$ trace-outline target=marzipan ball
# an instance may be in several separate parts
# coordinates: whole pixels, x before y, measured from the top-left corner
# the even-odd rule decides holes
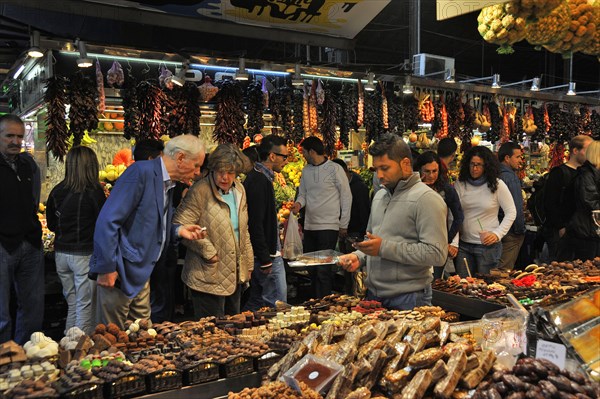
[[[95,329],[95,334],[98,334],[103,335],[106,331],[106,326],[103,324],[98,324]]]
[[[113,335],[114,336],[118,335],[118,334],[120,331],[119,327],[115,324],[113,323],[109,323],[107,326],[107,332]]]
[[[116,336],[111,333],[109,333],[107,332],[104,336],[110,343],[111,345],[116,343],[117,341],[117,340]]]

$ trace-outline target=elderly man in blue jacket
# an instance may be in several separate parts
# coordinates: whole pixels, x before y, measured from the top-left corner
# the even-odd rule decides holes
[[[121,175],[99,215],[94,236],[94,250],[90,263],[90,275],[97,278],[97,317],[99,322],[116,324],[122,329],[127,319],[149,319],[151,311],[149,281],[150,275],[164,248],[170,241],[180,237],[192,240],[206,237],[206,232],[196,225],[172,225],[173,208],[171,204],[172,190],[177,180],[186,183],[199,174],[205,155],[204,145],[198,137],[183,134],[172,139],[166,145],[163,155],[153,160],[136,162]]]

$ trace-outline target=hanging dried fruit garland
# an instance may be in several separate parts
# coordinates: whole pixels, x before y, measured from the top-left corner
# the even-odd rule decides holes
[[[199,101],[199,93],[195,84],[187,81],[183,87],[175,87],[171,90],[165,91],[165,100],[163,104],[163,113],[166,117],[166,129],[165,133],[172,137],[184,134],[188,134],[199,135],[199,120],[200,116]]]
[[[358,98],[357,111],[356,126],[355,131],[362,126],[364,122],[365,104],[365,93],[364,88],[360,79],[358,80],[357,91]]]
[[[105,103],[104,80],[99,61],[97,60],[95,65],[96,81],[98,93],[98,112],[102,113],[105,109],[106,105]]]
[[[500,112],[499,106],[496,101],[491,101],[493,102],[488,103],[489,110],[491,119],[490,118],[491,124],[491,129],[487,133],[487,140],[493,143],[499,140],[503,124],[503,120],[502,116]]]
[[[243,89],[239,83],[230,81],[225,81],[220,84],[219,91],[217,95],[217,112],[215,122],[215,128],[213,132],[214,139],[219,143],[231,143],[241,146],[246,134],[244,130],[245,115],[242,109],[243,97]]]
[[[373,140],[377,140],[379,136],[383,133],[382,101],[381,92],[378,90],[365,93],[365,118],[364,122],[366,133],[366,139],[369,144]]]
[[[600,114],[595,110],[591,111],[590,121],[588,125],[588,128],[591,133],[592,137],[596,140],[600,139]]]
[[[533,139],[541,139],[545,137],[546,135],[544,119],[544,108],[539,108],[533,107],[531,108],[534,120],[534,123],[537,128],[535,133],[533,137],[535,138]]]
[[[263,104],[264,106],[264,98],[262,90],[262,83],[256,81],[249,84],[246,90],[247,113],[248,117],[247,122],[247,134],[252,137],[261,133],[264,126],[264,121],[263,117],[264,111]]]
[[[96,82],[91,76],[87,75],[82,71],[78,71],[73,76],[67,90],[68,98],[70,106],[69,115],[69,124],[70,132],[73,136],[73,146],[79,146],[86,130],[89,132],[98,127],[98,119],[97,104],[98,92]]]
[[[412,95],[403,96],[404,108],[403,117],[405,129],[404,131],[413,131],[418,129],[419,117],[418,102],[416,98]]]
[[[318,104],[317,91],[317,81],[313,80],[310,88],[308,100],[308,104],[309,116],[308,122],[309,130],[311,135],[315,135],[319,134],[318,117],[317,102]]]
[[[471,139],[475,128],[476,112],[473,106],[471,105],[469,99],[462,105],[464,116],[463,124],[460,131],[459,137],[461,141],[461,152],[465,151],[471,147]]]
[[[388,95],[389,102],[388,119],[389,130],[396,133],[401,133],[406,130],[404,130],[404,124],[403,119],[404,109],[403,105],[402,98],[399,96],[392,90]]]
[[[68,129],[65,117],[66,111],[66,92],[67,80],[63,77],[56,75],[46,81],[46,90],[44,95],[44,99],[48,109],[47,114],[45,119],[46,123],[46,144],[48,149],[56,159],[63,161],[64,157],[68,151],[67,146],[67,141],[69,137]]]
[[[353,85],[343,84],[339,94],[338,109],[338,123],[340,130],[340,135],[339,139],[345,147],[349,146],[350,129],[355,125],[356,105],[357,101],[356,92],[352,90]]]
[[[292,121],[292,104],[293,90],[288,86],[284,86],[276,89],[272,94],[270,100],[270,109],[272,113],[274,125],[278,126],[282,131],[283,136],[287,139],[291,139]],[[278,129],[273,132],[278,133]]]
[[[389,128],[389,113],[388,102],[385,87],[381,81],[379,83],[380,85],[382,101],[382,127],[386,132]]]
[[[304,98],[303,91],[298,90],[294,90],[292,99],[293,103],[293,128],[290,135],[287,139],[296,143],[300,142],[304,136],[304,124],[303,120],[304,112]]]
[[[437,139],[442,139],[448,136],[448,114],[444,98],[440,96],[440,98],[435,101],[434,106],[435,111],[434,116],[435,114],[434,120],[432,126],[432,130],[434,134]]]
[[[141,119],[140,112],[137,100],[137,81],[129,68],[127,76],[124,82],[124,86],[122,92],[122,100],[124,115],[124,138],[129,139],[139,136],[140,117]]]
[[[323,91],[322,114],[323,116],[321,124],[321,132],[323,137],[323,141],[325,149],[325,154],[330,157],[334,157],[336,152],[336,141],[337,107],[336,102],[337,104],[336,98],[329,87],[324,87]]]
[[[138,140],[147,138],[158,139],[166,132],[166,116],[163,112],[164,105],[167,100],[165,93],[157,86],[151,82],[147,81],[142,81],[137,87],[137,101],[140,113],[139,134],[135,138]]]
[[[549,169],[562,165],[565,161],[564,157],[565,155],[565,149],[564,145],[562,141],[557,141],[552,147],[550,153],[550,161],[548,165]]]
[[[455,94],[446,96],[446,105],[448,130],[448,136],[452,138],[456,137],[460,135],[460,127],[462,126],[464,118],[464,112],[462,106],[462,102],[459,95]]]

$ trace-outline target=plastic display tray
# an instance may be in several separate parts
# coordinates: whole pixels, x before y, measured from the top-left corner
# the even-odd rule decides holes
[[[135,396],[138,396],[146,392],[146,385],[144,376],[133,373],[119,378],[113,381],[105,382],[103,387],[104,393],[104,398],[108,399],[112,399]]]
[[[183,384],[187,386],[188,385],[194,385],[207,382],[212,381],[219,379],[220,374],[219,365],[213,362],[202,362],[190,367],[183,370]]]
[[[220,376],[223,378],[228,378],[242,375],[249,374],[254,372],[254,361],[252,357],[246,356],[237,356],[232,359],[220,365]]]
[[[153,393],[182,388],[182,373],[178,370],[162,370],[149,374],[145,376],[147,392],[149,393]]]
[[[441,307],[449,311],[456,312],[462,315],[478,319],[480,319],[484,314],[506,308],[506,306],[499,304],[478,299],[452,294],[437,290],[433,290],[432,305]]]

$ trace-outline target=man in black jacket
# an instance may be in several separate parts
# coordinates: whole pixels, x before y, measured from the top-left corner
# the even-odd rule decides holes
[[[256,310],[265,306],[275,307],[276,300],[287,301],[287,288],[285,270],[281,252],[277,214],[273,184],[274,172],[280,172],[287,162],[288,154],[285,139],[279,136],[271,135],[264,138],[258,148],[259,160],[248,174],[244,182],[247,198],[249,222],[249,231],[255,259],[255,263],[250,283],[250,296],[244,308],[246,310]]]
[[[573,193],[573,182],[577,172],[577,168],[583,165],[586,159],[586,149],[592,141],[591,137],[584,135],[579,135],[572,138],[569,143],[570,158],[567,162],[559,166],[555,167],[550,171],[544,190],[544,196],[545,212],[547,216],[546,222],[543,226],[543,235],[548,247],[550,260],[570,260],[572,257],[572,252],[565,237],[566,227],[574,211],[575,203]]]
[[[24,124],[20,118],[14,115],[5,115],[0,118],[0,180],[2,184],[2,193],[0,197],[0,343],[10,340],[12,333],[12,321],[9,311],[11,288],[14,286],[17,297],[17,310],[14,340],[21,345],[28,341],[32,333],[41,330],[44,306],[44,269],[42,259],[41,226],[37,214],[41,188],[40,171],[32,157],[26,153],[20,153],[25,131]]]

